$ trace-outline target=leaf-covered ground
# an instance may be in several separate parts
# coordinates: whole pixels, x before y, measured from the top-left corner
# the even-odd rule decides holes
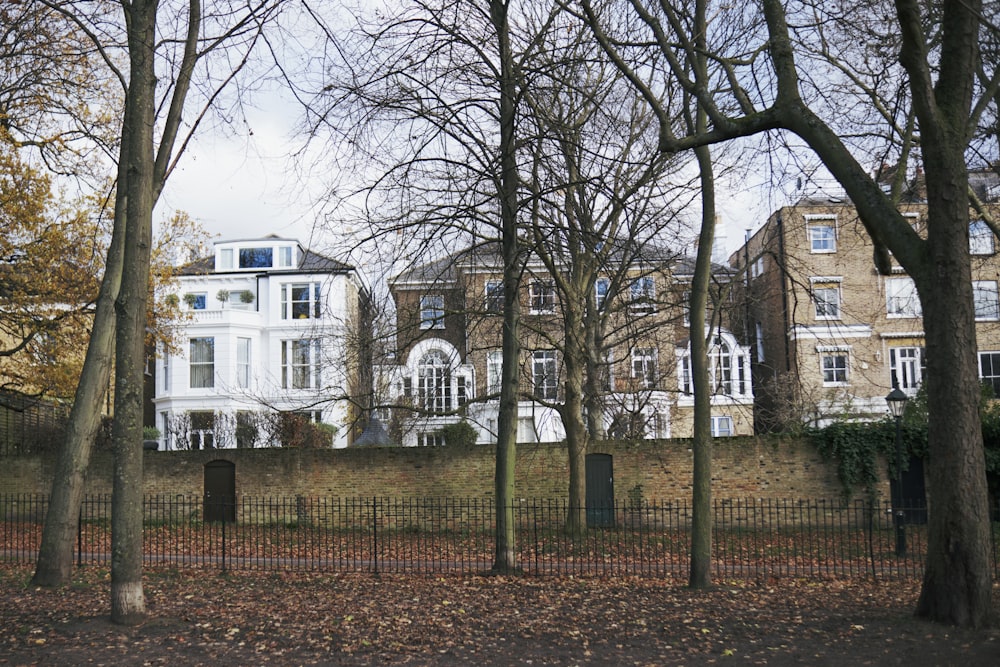
[[[1000,627],[972,631],[941,627],[912,618],[917,582],[809,581],[786,579],[763,582],[720,582],[712,591],[690,591],[681,582],[643,579],[616,580],[482,576],[324,575],[268,573],[219,574],[215,571],[149,569],[145,585],[150,619],[136,627],[120,627],[108,622],[109,581],[106,569],[86,568],[65,589],[47,590],[29,587],[30,568],[0,566],[0,664],[27,665],[666,665],[989,665],[1000,664]]]

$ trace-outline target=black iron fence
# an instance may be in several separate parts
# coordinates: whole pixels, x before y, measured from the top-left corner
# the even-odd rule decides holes
[[[441,573],[487,570],[493,563],[496,505],[489,499],[435,499],[284,497],[243,497],[233,502],[181,496],[148,496],[144,502],[144,550],[146,562],[227,569]],[[926,509],[914,507],[894,516],[887,502],[749,499],[716,501],[713,506],[714,533],[712,561],[716,578],[762,578],[770,576],[911,578],[921,573],[926,552]],[[509,508],[514,519],[517,563],[525,573],[541,575],[566,574],[597,576],[686,576],[689,561],[691,508],[687,501],[622,503],[575,512],[582,529],[569,529],[567,519],[575,509],[557,500],[521,500]],[[36,495],[0,495],[0,560],[33,564],[39,546],[47,499]],[[79,565],[110,563],[110,495],[88,496],[82,504],[74,557]],[[993,523],[994,576],[1000,578],[996,553],[1000,524]]]

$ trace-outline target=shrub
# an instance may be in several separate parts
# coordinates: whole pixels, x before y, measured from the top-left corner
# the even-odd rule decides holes
[[[443,426],[440,431],[446,446],[460,448],[469,448],[475,445],[478,435],[476,429],[464,420],[459,422]]]

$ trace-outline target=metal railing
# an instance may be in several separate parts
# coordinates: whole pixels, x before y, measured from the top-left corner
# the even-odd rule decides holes
[[[146,562],[222,569],[351,571],[437,573],[487,570],[493,565],[495,506],[491,499],[418,498],[240,497],[235,503],[182,496],[148,496],[144,503],[144,550]],[[715,501],[712,565],[717,578],[764,578],[772,576],[900,578],[920,575],[926,553],[926,508],[905,508],[903,522],[893,515],[887,502],[853,501],[741,499]],[[512,505],[518,565],[525,573],[538,575],[627,576],[686,576],[689,565],[691,507],[687,501],[621,503],[578,510],[559,500],[523,500]],[[0,560],[33,564],[39,546],[47,499],[36,495],[0,495]],[[110,495],[88,496],[82,506],[74,557],[79,565],[110,563]],[[586,527],[577,531],[566,528],[571,509]],[[1000,524],[993,523],[994,576],[998,578],[996,548]],[[905,529],[905,548],[900,550],[900,526]]]

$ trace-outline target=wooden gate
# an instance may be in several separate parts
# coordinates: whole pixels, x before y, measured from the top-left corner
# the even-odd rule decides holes
[[[613,526],[615,521],[613,478],[613,457],[608,454],[587,454],[586,459],[586,511],[588,527],[600,527]]]
[[[235,502],[236,498],[235,477],[235,463],[223,460],[215,460],[207,463],[204,470],[204,521],[209,522],[216,521],[235,522]]]

